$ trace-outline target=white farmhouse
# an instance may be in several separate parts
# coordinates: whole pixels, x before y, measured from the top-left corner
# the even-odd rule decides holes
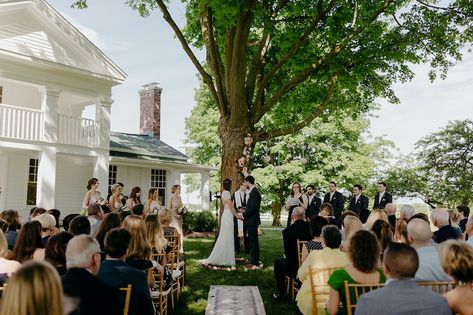
[[[18,210],[23,215],[33,206],[61,209],[63,215],[79,212],[89,177],[97,177],[101,183],[99,188],[103,197],[107,195],[108,185],[117,181],[124,183],[126,195],[134,185],[142,187],[142,200],[146,199],[147,192],[150,187],[157,187],[162,201],[166,204],[172,185],[179,183],[182,173],[201,173],[201,183],[202,208],[209,208],[209,173],[213,168],[188,163],[186,156],[160,140],[160,105],[161,89],[155,84],[147,84],[140,92],[141,106],[141,134],[127,134],[110,131],[110,114],[112,103],[112,87],[121,84],[127,75],[52,7],[44,0],[0,0],[0,210],[11,208]],[[87,119],[82,116],[86,106],[95,106],[95,119]]]

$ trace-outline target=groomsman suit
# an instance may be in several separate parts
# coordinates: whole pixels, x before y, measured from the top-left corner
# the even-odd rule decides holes
[[[261,195],[256,187],[252,187],[249,192],[247,203],[245,210],[243,214],[244,220],[244,227],[247,231],[248,237],[248,244],[251,264],[258,266],[259,264],[259,247],[257,227],[261,224],[260,215]]]
[[[377,192],[375,195],[373,208],[385,208],[386,204],[391,203],[392,203],[392,196],[390,193],[386,192],[383,193]],[[380,199],[380,194],[382,194],[381,197]]]
[[[310,195],[312,196],[306,195],[308,199],[308,207],[306,211],[306,217],[311,218],[314,216],[318,215],[318,214],[320,210],[321,202],[322,202],[320,198],[314,194]]]
[[[363,209],[368,209],[369,199],[368,197],[362,194],[361,194],[357,197],[358,196],[353,196],[350,201],[348,209],[358,214],[359,215]]]
[[[323,202],[325,203],[329,203],[332,205],[333,209],[333,215],[338,225],[340,224],[340,220],[342,212],[344,208],[344,198],[343,196],[340,192],[336,191],[331,195],[331,193],[329,192],[325,194]]]

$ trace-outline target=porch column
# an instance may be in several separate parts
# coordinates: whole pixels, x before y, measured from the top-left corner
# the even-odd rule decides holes
[[[55,207],[56,175],[56,159],[57,150],[54,146],[44,145],[39,152],[39,159],[37,185],[37,205],[46,209],[50,209]],[[44,124],[43,131],[43,141],[56,144],[58,140],[58,102],[61,91],[54,87],[46,86],[44,92],[42,105],[43,119]]]
[[[210,173],[208,172],[200,172],[201,178],[200,192],[201,198],[201,204],[202,210],[209,210],[210,208],[210,194],[209,196],[210,191],[209,189]]]
[[[97,156],[94,161],[94,169],[93,173],[95,177],[99,179],[99,190],[104,199],[108,194],[109,163],[110,137],[111,106],[113,101],[110,96],[104,95],[97,100],[96,107],[96,120],[98,125],[97,144]]]

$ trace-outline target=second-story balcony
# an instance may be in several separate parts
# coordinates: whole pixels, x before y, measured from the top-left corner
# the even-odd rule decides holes
[[[44,135],[44,113],[39,110],[32,109],[9,105],[4,104],[0,104],[0,138],[5,138],[32,141],[46,141]],[[57,142],[62,144],[94,147],[98,145],[99,126],[95,120],[70,116],[62,114],[58,114],[57,121]]]

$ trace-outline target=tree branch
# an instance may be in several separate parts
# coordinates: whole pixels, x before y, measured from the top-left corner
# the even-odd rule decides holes
[[[420,3],[422,5],[433,9],[447,11],[454,13],[464,15],[468,15],[464,13],[464,12],[447,7],[443,7],[432,5],[420,0],[416,0],[416,2]]]
[[[217,89],[217,95],[220,103],[225,115],[228,115],[228,109],[226,96],[225,91],[225,87],[224,74],[225,72],[221,57],[216,41],[213,28],[213,20],[212,11],[208,5],[202,13],[200,18],[203,37],[207,48],[207,61],[212,70],[215,78],[215,82]]]
[[[278,137],[290,134],[292,134],[308,125],[310,123],[316,118],[320,116],[329,104],[334,92],[339,74],[333,74],[330,79],[330,84],[327,90],[327,92],[319,106],[309,115],[300,122],[292,127],[281,129],[269,131],[257,131],[255,134],[255,141],[266,141]]]
[[[224,109],[220,103],[211,75],[207,73],[196,57],[194,53],[193,53],[182,32],[171,16],[166,6],[162,0],[156,0],[165,20],[170,26],[174,32],[176,36],[180,42],[184,50],[198,71],[202,78],[204,82],[208,87],[211,94],[219,109],[220,115],[225,113]]]
[[[314,63],[299,72],[281,88],[268,100],[263,104],[261,101],[264,89],[264,82],[261,82],[257,92],[256,99],[255,123],[257,123],[264,115],[267,112],[288,92],[300,83],[307,79],[310,75],[316,73],[327,60],[341,53],[352,40],[366,29],[370,24],[372,22],[389,7],[389,5],[396,0],[386,0],[382,7],[372,15],[362,27],[359,27],[339,44],[335,45],[330,51],[319,59]]]

